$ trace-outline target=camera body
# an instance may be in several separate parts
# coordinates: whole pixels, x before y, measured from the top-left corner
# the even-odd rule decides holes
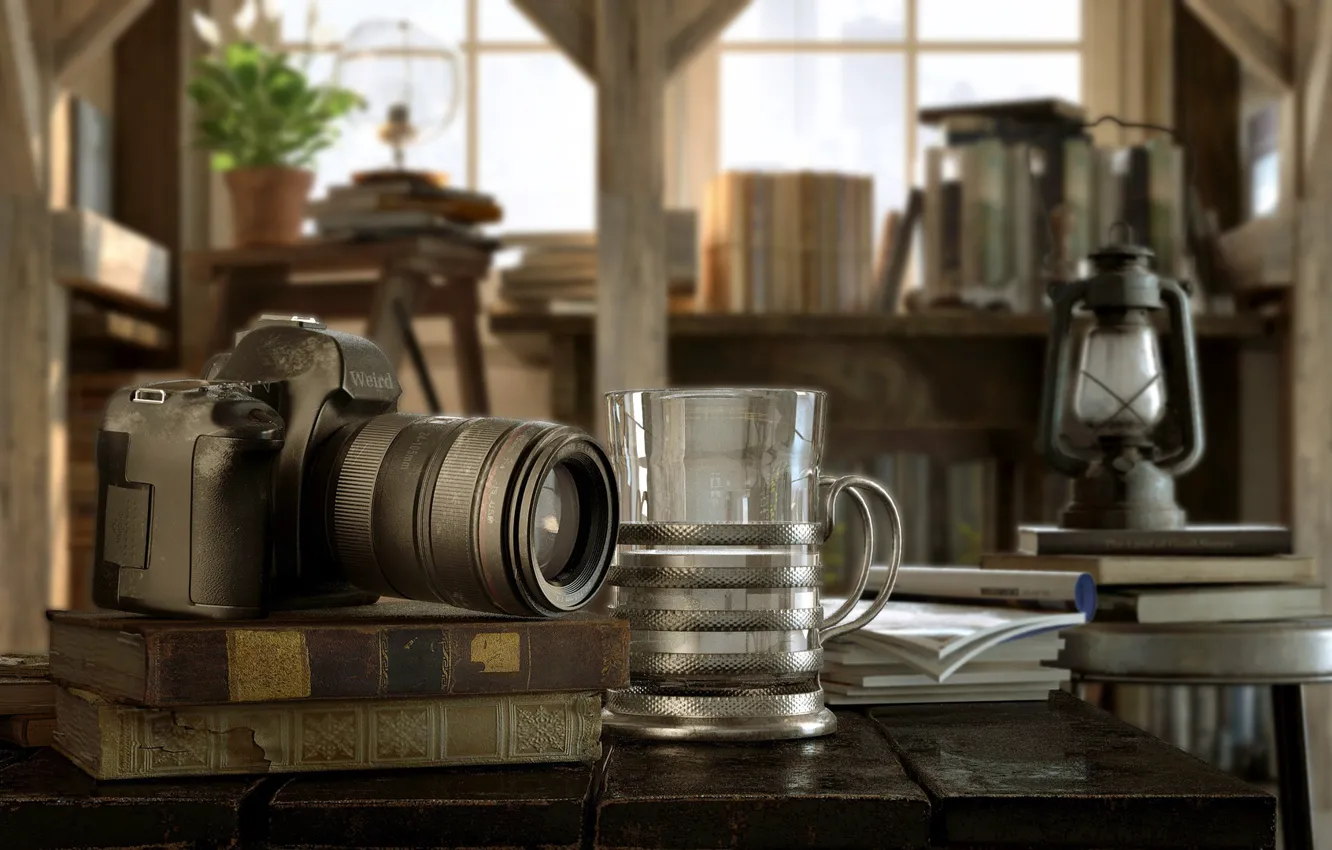
[[[354,335],[331,331],[316,319],[266,317],[238,336],[234,349],[209,361],[205,380],[165,382],[121,389],[110,400],[96,444],[99,485],[93,599],[100,607],[160,615],[230,619],[262,617],[272,608],[366,604],[379,597],[342,579],[330,547],[326,521],[328,496],[315,467],[326,466],[334,451],[322,451],[336,435],[371,418],[395,411],[401,391],[391,364],[375,344]]]

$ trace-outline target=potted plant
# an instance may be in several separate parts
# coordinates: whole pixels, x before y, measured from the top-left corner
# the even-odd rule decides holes
[[[215,55],[200,60],[186,92],[196,108],[195,128],[196,144],[211,153],[212,167],[222,172],[231,198],[235,243],[242,246],[289,244],[300,240],[306,202],[314,179],[309,167],[317,154],[338,139],[338,121],[362,103],[358,95],[337,87],[312,85],[304,72],[284,54],[250,41],[238,41],[221,48]]]

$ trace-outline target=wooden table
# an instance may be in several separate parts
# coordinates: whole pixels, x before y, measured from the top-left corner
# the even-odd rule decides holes
[[[435,770],[96,784],[53,751],[0,751],[0,830],[6,850],[29,848],[179,846],[305,848],[449,847],[678,848],[1101,848],[1271,848],[1274,841],[1276,801],[1270,796],[1068,695],[1056,691],[1048,702],[905,706],[839,715],[840,731],[832,737],[802,742],[721,745],[608,742],[598,765]]]
[[[896,452],[917,453],[948,461],[992,459],[998,462],[997,549],[1011,549],[1016,524],[1042,521],[1047,470],[1035,447],[1048,316],[943,311],[908,315],[852,314],[780,315],[672,314],[669,327],[670,383],[681,386],[805,386],[829,392],[829,461],[855,461]],[[1203,316],[1195,317],[1208,443],[1205,461],[1178,482],[1179,497],[1195,522],[1232,522],[1240,520],[1238,474],[1242,450],[1237,399],[1241,353],[1250,348],[1276,350],[1283,340],[1279,323],[1255,316]],[[552,413],[555,419],[589,428],[599,414],[594,397],[594,320],[591,316],[491,312],[491,331],[509,337],[533,333],[549,339]],[[1279,447],[1272,447],[1273,463],[1279,463]]]
[[[191,278],[210,288],[208,317],[183,353],[187,369],[198,373],[208,356],[231,348],[235,332],[261,313],[312,315],[324,320],[366,317],[367,334],[395,364],[408,353],[421,375],[428,401],[439,407],[409,320],[412,316],[443,315],[451,318],[463,408],[459,413],[482,415],[490,413],[479,330],[478,286],[489,271],[491,253],[433,236],[373,242],[308,242],[292,246],[215,250],[190,254]]]

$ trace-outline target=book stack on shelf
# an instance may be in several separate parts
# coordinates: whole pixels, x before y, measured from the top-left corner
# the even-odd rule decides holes
[[[50,678],[55,681],[56,748],[96,779],[294,772],[473,765],[594,761],[600,755],[602,690],[627,684],[628,630],[623,622],[583,617],[536,621],[488,618],[419,603],[395,602],[360,607],[282,613],[263,620],[234,622],[164,620],[106,612],[51,612]]]
[[[597,274],[597,249],[596,234],[589,232],[569,233],[533,233],[505,234],[502,247],[519,251],[518,262],[500,271],[500,298],[518,310],[533,312],[574,313],[594,313],[596,308]],[[697,216],[693,210],[666,210],[666,239],[668,290],[674,304],[686,302],[692,297],[698,275]]]
[[[489,195],[448,185],[442,176],[424,172],[390,170],[354,174],[350,184],[328,187],[324,198],[309,203],[307,214],[314,222],[317,236],[330,240],[381,240],[426,236],[438,237],[483,250],[493,250],[499,243],[482,230],[483,226],[501,221],[503,213],[495,199]]]
[[[1049,690],[1062,688],[1070,681],[1067,671],[1049,668],[1062,647],[1059,630],[1083,624],[1096,609],[1096,583],[1086,574],[1007,571],[1001,574],[966,567],[902,567],[892,599],[866,627],[829,641],[825,646],[821,682],[831,705],[1044,700]],[[874,568],[867,593],[872,595],[883,585],[885,570]],[[858,602],[850,618],[869,608],[870,599]],[[828,598],[824,612],[831,613],[842,601]]]
[[[1323,587],[1319,583],[1314,558],[1293,555],[1293,535],[1289,528],[1278,526],[1193,526],[1187,536],[1167,531],[1158,533],[1155,547],[1149,532],[1136,532],[1135,542],[1141,550],[1155,549],[1155,554],[1078,555],[1096,549],[1103,534],[1041,527],[1021,527],[1017,554],[986,554],[982,559],[983,568],[1005,570],[1076,571],[1090,574],[1101,589],[1097,621],[1128,621],[1146,624],[1239,622],[1306,618],[1321,616]]]
[[[48,665],[46,656],[30,655],[0,655],[0,740],[26,747],[48,746],[52,741],[55,725],[55,702],[56,686],[48,679]]]
[[[872,302],[873,224],[873,180],[868,176],[807,171],[789,172],[753,172],[733,171],[721,174],[707,187],[702,226],[702,270],[697,301],[700,312],[747,313],[798,313],[864,310]]]
[[[1117,221],[1130,226],[1133,240],[1154,250],[1156,271],[1168,277],[1193,278],[1186,213],[1190,200],[1183,150],[1164,135],[1124,149],[1097,148],[1085,130],[1086,116],[1080,107],[1056,99],[931,108],[920,111],[920,122],[943,129],[946,144],[926,149],[922,206],[923,302],[928,305],[1001,306],[1025,312],[1041,310],[1047,301],[1044,288],[1048,279],[1074,279],[1088,255],[1112,240],[1123,241],[1125,234],[1109,232]],[[909,249],[909,236],[897,240]]]

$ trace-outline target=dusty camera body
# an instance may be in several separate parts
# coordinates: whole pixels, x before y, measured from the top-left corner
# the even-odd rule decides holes
[[[266,317],[238,337],[234,350],[210,360],[204,380],[172,381],[120,389],[110,400],[97,441],[99,496],[93,599],[101,607],[169,616],[239,619],[265,616],[271,609],[365,604],[390,595],[518,616],[555,616],[589,602],[606,577],[618,520],[613,473],[602,449],[582,431],[549,423],[397,413],[400,388],[392,365],[370,340],[329,330],[315,319]]]

